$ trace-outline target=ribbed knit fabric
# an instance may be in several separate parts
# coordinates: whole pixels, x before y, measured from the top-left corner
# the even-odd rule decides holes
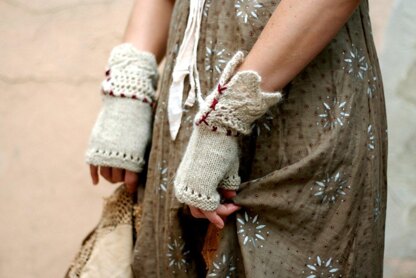
[[[269,108],[277,103],[282,97],[280,92],[267,93],[260,90],[261,77],[255,71],[242,71],[234,74],[236,69],[243,61],[244,55],[239,50],[227,64],[222,74],[217,88],[210,94],[206,98],[195,118],[194,129],[183,158],[179,166],[174,182],[175,194],[179,201],[204,210],[211,211],[218,207],[220,198],[217,188],[222,188],[236,190],[240,182],[238,174],[239,162],[238,151],[239,153],[237,134],[250,134],[252,123],[266,113]]]
[[[152,116],[152,105],[154,101],[155,91],[158,76],[156,59],[153,54],[139,51],[132,44],[121,44],[113,49],[109,59],[106,79],[102,82],[103,104],[97,120],[93,128],[86,154],[86,162],[93,165],[115,167],[129,170],[135,172],[140,172],[145,163],[144,155],[151,136]]]

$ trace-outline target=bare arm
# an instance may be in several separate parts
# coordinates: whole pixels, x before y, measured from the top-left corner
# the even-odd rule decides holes
[[[129,42],[136,46],[139,50],[151,52],[156,56],[158,63],[162,60],[165,53],[169,27],[172,10],[175,0],[136,0],[130,16],[130,19],[125,32],[124,38],[124,42]]]
[[[271,91],[282,88],[287,84],[326,46],[348,19],[361,0],[282,0],[274,12],[243,64],[238,70],[256,70],[262,77],[262,88],[266,91]]]
[[[123,41],[134,45],[139,50],[153,53],[156,56],[157,62],[160,62],[165,54],[170,21],[174,0],[135,0],[134,6],[131,13],[129,22],[125,32]],[[99,183],[99,173],[108,181],[112,183],[122,182],[124,181],[127,186],[128,191],[135,192],[139,174],[135,172],[115,167],[97,166],[90,164],[90,174],[94,185]]]

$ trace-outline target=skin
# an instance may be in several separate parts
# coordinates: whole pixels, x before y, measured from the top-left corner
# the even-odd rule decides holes
[[[153,53],[156,58],[158,63],[163,59],[166,49],[169,26],[174,2],[173,0],[136,0],[134,4],[126,30],[124,35],[123,42],[132,43],[137,49]],[[128,192],[132,193],[136,191],[137,183],[139,179],[139,174],[128,170],[112,167],[108,167],[89,165],[91,179],[94,185],[98,184],[100,175],[106,180],[111,183],[125,182]]]
[[[259,73],[262,78],[261,88],[265,91],[273,91],[280,90],[292,80],[327,45],[345,23],[359,4],[360,0],[282,0],[272,15],[256,42],[238,71],[253,70]],[[137,0],[133,9],[123,41],[132,43],[140,50],[152,52],[160,63],[165,52],[171,14],[174,0]],[[124,181],[131,192],[135,192],[138,174],[126,170],[114,168],[90,166],[92,180],[94,184],[98,184],[98,172],[107,180],[113,183]],[[224,227],[225,218],[241,208],[233,203],[222,204],[214,211],[205,211],[195,207],[189,206],[192,215],[197,218],[206,218],[220,229]],[[223,190],[219,193],[226,199],[231,199],[236,196],[236,191]]]

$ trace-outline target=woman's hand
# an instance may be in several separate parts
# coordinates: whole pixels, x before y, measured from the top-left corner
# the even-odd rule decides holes
[[[138,180],[138,173],[123,169],[113,167],[109,167],[90,165],[90,174],[94,185],[97,185],[99,181],[99,177],[98,172],[99,171],[101,176],[111,183],[125,182],[128,192],[132,193],[136,191],[137,184]]]
[[[225,218],[241,208],[241,207],[236,205],[232,203],[225,204],[220,204],[215,211],[205,211],[193,206],[189,206],[192,216],[196,218],[206,218],[218,228],[221,229],[224,227],[224,222]],[[220,195],[225,199],[233,199],[236,195],[236,190],[228,190],[220,189]]]

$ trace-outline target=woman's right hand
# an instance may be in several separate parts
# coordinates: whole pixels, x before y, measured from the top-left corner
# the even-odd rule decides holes
[[[136,191],[139,175],[138,173],[123,169],[114,167],[98,166],[93,165],[89,165],[90,170],[90,174],[93,184],[96,185],[99,183],[99,174],[105,179],[111,183],[125,182],[126,186],[128,192],[133,193]]]

